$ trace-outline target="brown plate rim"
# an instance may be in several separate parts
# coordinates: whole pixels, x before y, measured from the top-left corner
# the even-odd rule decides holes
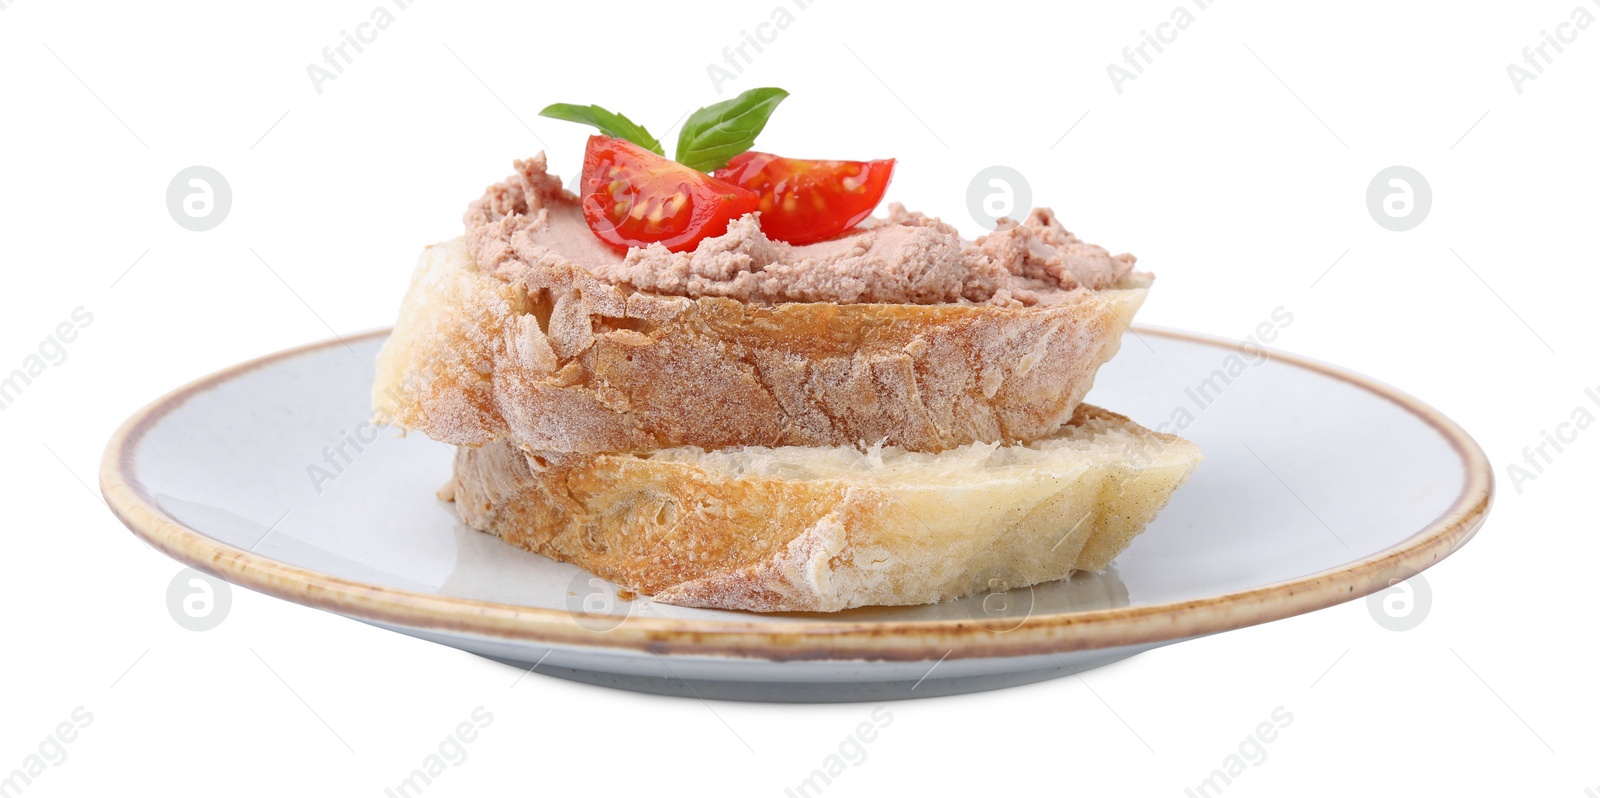
[[[1358,598],[1384,588],[1395,572],[1421,572],[1456,550],[1479,530],[1491,506],[1494,490],[1493,469],[1480,447],[1458,424],[1426,404],[1378,380],[1299,355],[1268,349],[1272,358],[1349,383],[1396,404],[1436,429],[1458,453],[1465,475],[1461,492],[1441,516],[1400,542],[1368,557],[1292,580],[1188,601],[1029,616],[1014,628],[999,632],[972,620],[896,621],[793,621],[697,620],[633,617],[601,633],[567,611],[478,601],[371,585],[288,564],[217,541],[165,514],[139,482],[132,466],[139,442],[158,422],[193,397],[251,371],[318,350],[387,335],[385,328],[292,348],[232,366],[178,388],[135,412],[110,438],[99,469],[102,493],[113,513],[140,538],[172,558],[240,586],[349,617],[385,625],[566,647],[631,650],[658,654],[727,656],[773,660],[917,660],[1009,657],[1169,642],[1278,620]],[[1232,349],[1239,342],[1204,334],[1139,325],[1134,332]]]

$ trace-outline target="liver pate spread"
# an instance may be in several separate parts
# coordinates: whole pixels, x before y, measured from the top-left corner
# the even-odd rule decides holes
[[[706,239],[690,252],[672,253],[659,244],[618,252],[590,232],[576,197],[564,190],[541,154],[516,164],[517,171],[470,205],[465,221],[468,246],[479,266],[509,280],[525,269],[571,265],[604,281],[647,293],[691,297],[725,297],[753,303],[812,302],[917,304],[970,303],[1013,307],[1058,304],[1083,289],[1098,290],[1119,286],[1132,272],[1136,258],[1081,241],[1065,229],[1048,209],[1035,209],[1022,224],[1003,219],[997,230],[974,241],[963,239],[952,226],[892,203],[885,219],[872,219],[835,239],[801,246],[770,240],[761,232],[756,214],[733,221],[725,234]]]

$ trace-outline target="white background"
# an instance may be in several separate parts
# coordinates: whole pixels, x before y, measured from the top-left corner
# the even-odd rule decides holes
[[[0,1],[0,221],[8,267],[0,297],[0,371],[15,368],[79,305],[94,315],[67,354],[0,414],[8,518],[3,525],[0,775],[17,766],[80,705],[95,718],[26,796],[156,792],[178,795],[382,795],[481,704],[496,720],[426,795],[782,793],[808,775],[871,712],[871,706],[706,705],[527,677],[484,660],[242,590],[219,629],[189,633],[169,618],[164,592],[179,566],[125,532],[91,489],[101,448],[118,421],[158,394],[209,371],[283,347],[389,324],[420,246],[459,234],[463,207],[520,158],[546,148],[557,171],[573,170],[587,130],[536,116],[549,101],[596,102],[625,112],[670,142],[683,111],[761,84],[790,89],[759,148],[798,156],[901,159],[889,197],[980,232],[965,210],[968,180],[990,164],[1015,166],[1076,233],[1139,258],[1160,279],[1141,321],[1242,338],[1280,304],[1296,315],[1276,346],[1348,366],[1404,388],[1462,422],[1495,461],[1500,498],[1479,538],[1426,575],[1434,607],[1415,631],[1384,630],[1361,602],[1148,653],[1084,675],[1006,691],[892,704],[893,721],[826,795],[1004,793],[1183,795],[1281,705],[1295,720],[1226,795],[1600,794],[1593,563],[1600,554],[1593,503],[1600,430],[1587,430],[1536,479],[1513,488],[1506,469],[1600,387],[1596,347],[1599,24],[1584,31],[1518,93],[1505,68],[1587,1],[1283,4],[1220,0],[1117,93],[1105,70],[1181,0],[1026,5],[813,4],[718,96],[705,70],[777,3],[453,3],[419,0],[318,94],[305,71],[380,1],[260,3]],[[219,169],[234,190],[230,216],[212,232],[188,232],[168,217],[164,193],[174,173],[196,163]],[[1417,168],[1433,187],[1432,213],[1409,233],[1383,230],[1366,210],[1367,182],[1393,163]]]

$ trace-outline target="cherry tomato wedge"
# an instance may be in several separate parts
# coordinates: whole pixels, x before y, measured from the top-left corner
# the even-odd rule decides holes
[[[658,242],[674,253],[692,249],[704,238],[725,234],[729,222],[757,209],[757,194],[652,153],[625,140],[596,135],[589,138],[583,164],[581,206],[586,222],[595,235],[615,248],[642,247]]]
[[[890,181],[895,163],[894,159],[867,161],[811,160],[785,158],[765,153],[751,151],[732,158],[726,167],[712,172],[715,177],[759,193],[760,226],[768,237],[794,244],[810,243],[834,237],[853,227],[870,215],[882,199]]]

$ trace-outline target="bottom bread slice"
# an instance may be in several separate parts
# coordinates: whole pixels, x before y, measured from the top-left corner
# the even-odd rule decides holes
[[[564,454],[524,450],[509,440],[457,451],[452,484],[447,487],[465,524],[523,548],[580,566],[611,582],[654,596],[661,603],[754,611],[835,611],[859,606],[933,603],[989,590],[1024,586],[1066,577],[1075,570],[1102,571],[1145,527],[1202,460],[1198,448],[1182,438],[1149,430],[1113,412],[1082,404],[1071,423],[1051,437],[1026,445],[971,444],[933,455],[890,448],[820,447],[749,447],[712,451],[685,446],[636,455]]]

